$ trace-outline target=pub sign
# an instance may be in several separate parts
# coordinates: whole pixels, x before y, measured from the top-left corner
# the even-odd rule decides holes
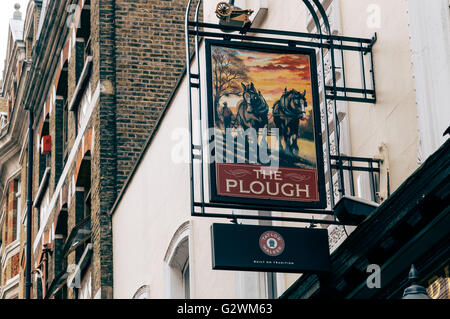
[[[274,209],[280,206],[315,208],[322,208],[326,207],[322,141],[315,54],[313,49],[298,48],[215,40],[206,41],[206,52],[208,111],[208,126],[210,130],[210,201],[220,203],[261,204]]]

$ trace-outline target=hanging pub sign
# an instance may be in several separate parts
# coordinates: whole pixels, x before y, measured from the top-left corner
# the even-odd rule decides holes
[[[225,41],[206,40],[206,64],[208,99],[208,126],[210,130],[210,201],[219,203],[260,204],[270,207],[285,206],[311,208],[322,208],[326,207],[320,115],[315,55],[315,51],[310,49]]]
[[[331,268],[327,229],[319,229],[247,225],[225,224],[213,224],[211,228],[212,244],[212,268],[218,270],[236,270],[303,273],[308,272],[329,272]]]

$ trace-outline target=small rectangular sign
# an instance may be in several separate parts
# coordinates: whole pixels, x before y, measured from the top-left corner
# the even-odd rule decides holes
[[[211,228],[212,244],[212,268],[218,270],[239,270],[273,272],[289,272],[294,273],[317,272],[330,272],[331,268],[327,229],[313,229],[284,227],[226,224],[213,224]]]

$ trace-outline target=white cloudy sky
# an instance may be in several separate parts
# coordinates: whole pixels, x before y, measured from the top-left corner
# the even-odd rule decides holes
[[[22,13],[22,18],[25,18],[26,11],[29,0],[0,0],[0,78],[2,76],[4,65],[5,55],[6,57],[8,34],[8,29],[9,21],[13,16],[14,10],[15,12],[14,5],[15,3],[19,3],[21,7],[20,10]]]

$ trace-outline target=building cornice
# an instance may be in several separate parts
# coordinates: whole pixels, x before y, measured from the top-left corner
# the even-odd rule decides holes
[[[16,155],[20,153],[23,147],[25,140],[21,138],[26,134],[27,127],[25,119],[26,118],[25,110],[19,106],[24,94],[24,88],[28,75],[28,70],[25,62],[23,65],[22,75],[19,80],[17,95],[15,99],[10,121],[7,128],[6,134],[0,137],[0,180],[7,178],[2,176],[5,171],[5,167],[11,159],[15,160]]]
[[[25,43],[21,40],[14,40],[10,55],[6,57],[7,63],[5,64],[3,78],[2,91],[2,95],[10,90],[5,90],[5,88],[11,87],[11,82],[12,78],[15,74],[16,68],[18,63],[21,59],[20,54],[24,53],[25,49]]]

